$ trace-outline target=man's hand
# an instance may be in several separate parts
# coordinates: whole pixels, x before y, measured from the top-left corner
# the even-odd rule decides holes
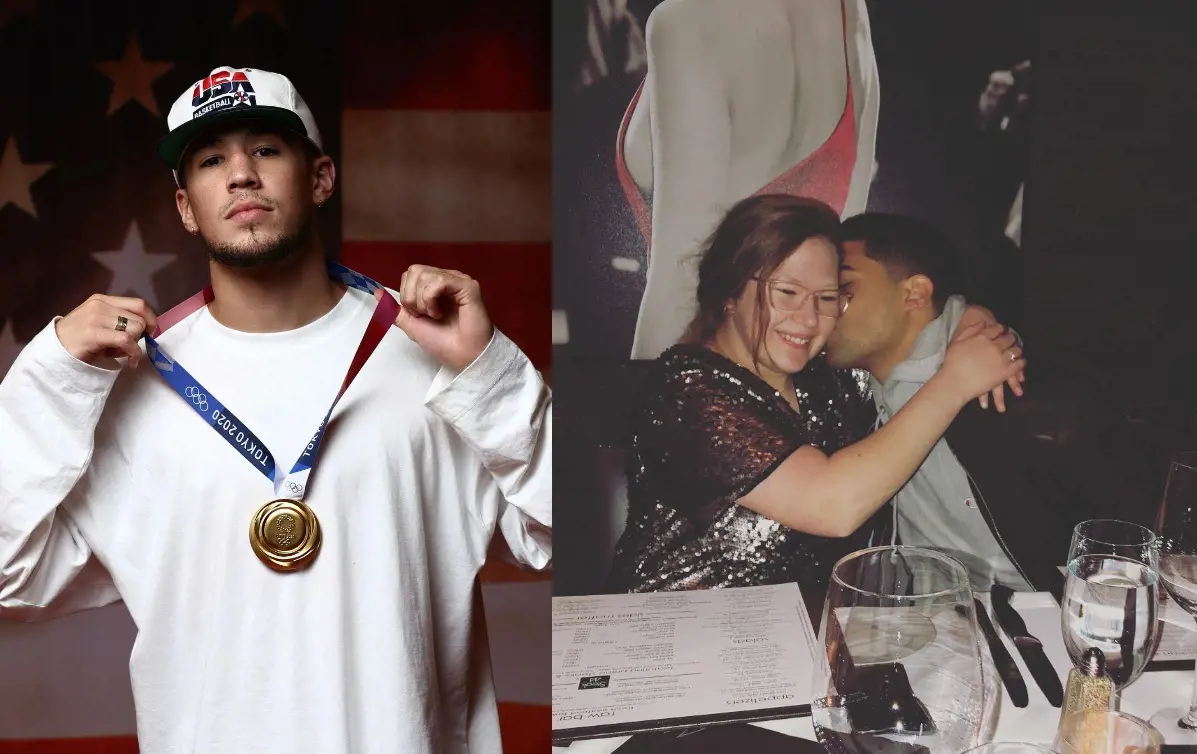
[[[490,342],[494,329],[483,303],[479,283],[468,276],[455,270],[445,270],[422,265],[412,265],[403,275],[399,289],[401,310],[395,321],[396,325],[427,353],[444,366],[461,371],[474,361]],[[379,289],[376,298],[383,294]]]
[[[143,299],[95,294],[56,323],[55,331],[63,346],[74,358],[93,365],[101,359],[128,356],[130,366],[135,368],[141,360],[142,354],[138,342],[144,332],[153,330],[156,325],[156,316]]]

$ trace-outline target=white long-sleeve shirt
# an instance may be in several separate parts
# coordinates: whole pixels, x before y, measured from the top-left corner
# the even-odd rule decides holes
[[[482,354],[460,374],[439,366],[397,328],[392,327],[339,403],[332,417],[305,500],[320,519],[323,548],[308,570],[283,575],[266,568],[249,548],[251,514],[274,496],[273,485],[197,415],[145,361],[138,370],[111,370],[79,362],[64,350],[51,323],[24,349],[0,386],[0,618],[39,620],[124,599],[138,631],[130,663],[140,750],[146,754],[456,752],[500,752],[501,746],[485,642],[477,641],[475,579],[497,526],[518,558],[541,569],[551,558],[551,393],[522,352],[499,331]],[[374,298],[351,288],[327,315],[299,329],[277,333],[239,333],[221,325],[203,308],[165,333],[160,344],[255,433],[285,470],[297,459],[334,398],[373,310]]]

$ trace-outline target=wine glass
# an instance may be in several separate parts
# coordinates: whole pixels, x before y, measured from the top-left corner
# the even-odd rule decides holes
[[[1158,604],[1158,555],[1155,535],[1150,529],[1130,522],[1103,519],[1083,522],[1075,527],[1068,557],[1068,567],[1061,613],[1062,631],[1067,650],[1075,666],[1080,667],[1084,652],[1092,646],[1103,651],[1107,671],[1118,693],[1139,677],[1156,648],[1159,635],[1156,624]]]
[[[1157,519],[1160,578],[1173,601],[1191,615],[1197,614],[1197,452],[1185,452],[1173,455]],[[1160,710],[1150,720],[1164,735],[1168,743],[1197,744],[1197,685],[1188,711],[1172,708]]]
[[[819,631],[821,654],[815,658],[812,715],[817,738],[832,754],[919,751],[922,746],[931,754],[956,754],[980,743],[983,701],[983,677],[974,603],[967,570],[955,559],[933,550],[899,546],[864,549],[846,556],[834,565]]]

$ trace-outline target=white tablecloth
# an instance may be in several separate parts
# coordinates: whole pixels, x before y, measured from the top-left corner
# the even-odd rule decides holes
[[[994,620],[994,625],[1019,667],[1028,688],[1029,705],[1021,709],[1014,707],[1004,693],[1004,687],[997,681],[997,687],[1002,695],[993,741],[1021,741],[1051,744],[1056,733],[1060,711],[1048,703],[1023,662],[1017,649]],[[1146,672],[1122,693],[1120,710],[1147,720],[1163,708],[1187,709],[1193,689],[1194,671]],[[1072,665],[1064,645],[1060,624],[1060,607],[1049,593],[1016,593],[1011,601],[1026,623],[1028,631],[1039,639],[1064,685]],[[553,747],[555,754],[609,754],[630,738],[623,736],[574,742],[567,747]],[[789,735],[814,740],[811,718],[804,717],[756,723],[752,724]],[[987,602],[987,596],[980,597]]]

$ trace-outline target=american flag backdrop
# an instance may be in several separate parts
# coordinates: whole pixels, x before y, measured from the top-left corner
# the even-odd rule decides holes
[[[173,202],[174,182],[154,151],[171,103],[185,88],[217,66],[257,67],[289,75],[308,102],[338,168],[339,190],[321,212],[320,229],[327,246],[343,263],[395,288],[406,266],[415,262],[462,270],[479,280],[496,325],[515,339],[547,376],[550,364],[550,83],[549,0],[392,0],[388,2],[293,0],[174,1],[142,0],[0,0],[0,67],[7,81],[0,89],[0,376],[23,345],[56,314],[64,314],[93,292],[142,296],[160,313],[205,285],[208,267],[203,247],[181,228]],[[116,605],[39,624],[0,623],[0,752],[124,753],[137,751],[127,663],[135,629],[122,605]],[[549,750],[549,576],[520,571],[498,542],[480,580],[506,752],[543,752]]]

